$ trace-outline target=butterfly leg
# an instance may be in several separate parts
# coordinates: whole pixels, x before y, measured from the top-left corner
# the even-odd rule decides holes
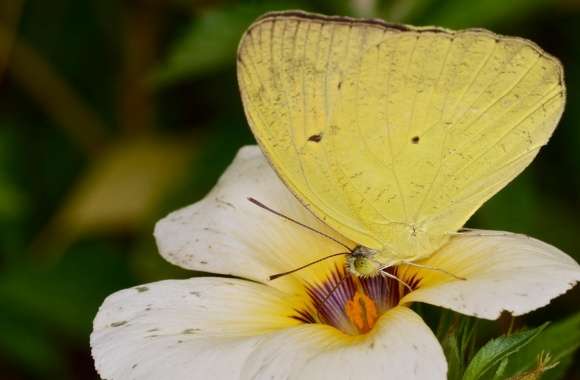
[[[409,291],[413,291],[413,288],[408,284],[398,277],[392,274],[385,271],[388,267],[385,267],[380,269],[380,273],[382,276],[390,278],[395,280],[407,288]]]
[[[494,237],[511,236],[515,235],[528,237],[527,235],[523,234],[507,232],[497,231],[487,231],[479,229],[469,228],[464,227],[456,232],[451,232],[446,235],[456,236],[465,236],[469,234],[469,236],[487,236]]]
[[[447,274],[448,275],[458,280],[462,280],[463,281],[468,280],[464,277],[458,276],[444,269],[435,267],[428,265],[423,264],[419,264],[412,262],[407,262],[403,261],[402,264],[411,266],[423,269],[436,271]]]

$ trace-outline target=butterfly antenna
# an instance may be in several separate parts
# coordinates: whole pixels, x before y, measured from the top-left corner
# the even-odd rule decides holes
[[[336,239],[329,235],[315,229],[298,221],[275,210],[269,207],[252,197],[246,198],[252,203],[276,215],[294,223],[302,227],[320,235],[327,238],[327,239],[331,240],[345,248],[350,252],[353,250],[345,244]]]
[[[342,253],[338,253],[332,254],[316,260],[304,265],[289,271],[280,273],[269,276],[269,280],[273,280],[289,274],[291,274],[303,269],[320,262],[328,259],[334,257],[342,255],[347,255],[351,252],[340,252]]]

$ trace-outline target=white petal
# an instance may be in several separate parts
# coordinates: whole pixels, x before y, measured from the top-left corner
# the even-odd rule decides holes
[[[107,298],[96,316],[91,341],[92,352],[97,370],[102,378],[111,380],[140,379],[158,380],[163,379],[237,379],[248,355],[268,333],[297,325],[298,321],[289,317],[294,311],[293,299],[272,288],[247,281],[221,278],[196,278],[188,280],[163,281],[120,291]]]
[[[369,335],[354,337],[345,335],[330,327],[319,325],[304,325],[287,330],[261,342],[249,357],[242,374],[244,379],[386,379],[445,379],[447,367],[445,358],[437,339],[417,314],[405,307],[397,307],[384,314],[375,329]]]
[[[343,247],[335,243],[269,212],[249,202],[247,198],[252,197],[267,205],[316,229],[341,239],[339,235],[328,228],[305,209],[287,189],[276,175],[257,146],[249,146],[241,149],[235,159],[214,188],[203,200],[169,215],[156,224],[155,235],[160,252],[168,261],[188,269],[238,276],[264,282],[270,275],[292,269],[329,254],[345,251]],[[302,271],[297,275],[312,281],[326,274],[317,272],[317,265],[309,270]],[[279,280],[274,282],[276,286],[280,285]]]
[[[580,279],[580,266],[570,257],[556,248],[540,241],[523,235],[496,231],[475,231],[455,237],[444,247],[422,263],[446,270],[458,276],[466,277],[466,281],[457,280],[445,274],[428,270],[420,270],[419,277],[423,277],[419,289],[406,296],[401,302],[419,301],[448,308],[465,314],[488,319],[496,319],[504,310],[516,315],[521,315],[548,304],[551,300],[574,286]],[[418,272],[409,267],[408,272]]]

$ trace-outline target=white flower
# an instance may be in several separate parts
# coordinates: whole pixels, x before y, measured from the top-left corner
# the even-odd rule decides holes
[[[393,269],[400,278],[412,286],[412,291],[389,278],[355,279],[345,273],[343,256],[328,260],[276,280],[268,281],[270,275],[289,270],[324,256],[344,250],[339,244],[255,206],[246,199],[252,197],[350,246],[355,245],[318,221],[293,197],[274,173],[257,147],[244,147],[214,189],[201,201],[171,214],[156,225],[155,234],[161,254],[172,263],[190,269],[240,277],[247,280],[218,277],[202,277],[158,282],[120,291],[107,298],[96,316],[91,342],[96,367],[102,377],[110,380],[133,379],[352,379],[444,379],[448,366],[438,341],[422,319],[408,307],[414,301],[426,302],[480,318],[495,319],[505,310],[520,315],[545,305],[580,281],[580,268],[575,261],[554,247],[523,235],[488,231],[460,234],[422,263],[446,270],[468,280],[462,281],[440,272],[409,267]]]

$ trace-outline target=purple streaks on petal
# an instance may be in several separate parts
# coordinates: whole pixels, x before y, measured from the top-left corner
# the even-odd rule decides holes
[[[331,325],[348,334],[355,335],[360,333],[353,324],[345,313],[345,306],[354,296],[357,290],[357,281],[366,295],[374,301],[380,314],[398,305],[401,298],[410,291],[394,279],[384,276],[379,276],[355,279],[344,267],[334,266],[324,283],[314,284],[306,284],[306,291],[311,299],[313,307],[298,310],[294,318],[305,323],[321,323]],[[416,278],[404,279],[414,290],[420,281]],[[397,268],[391,268],[386,271],[396,276]]]

